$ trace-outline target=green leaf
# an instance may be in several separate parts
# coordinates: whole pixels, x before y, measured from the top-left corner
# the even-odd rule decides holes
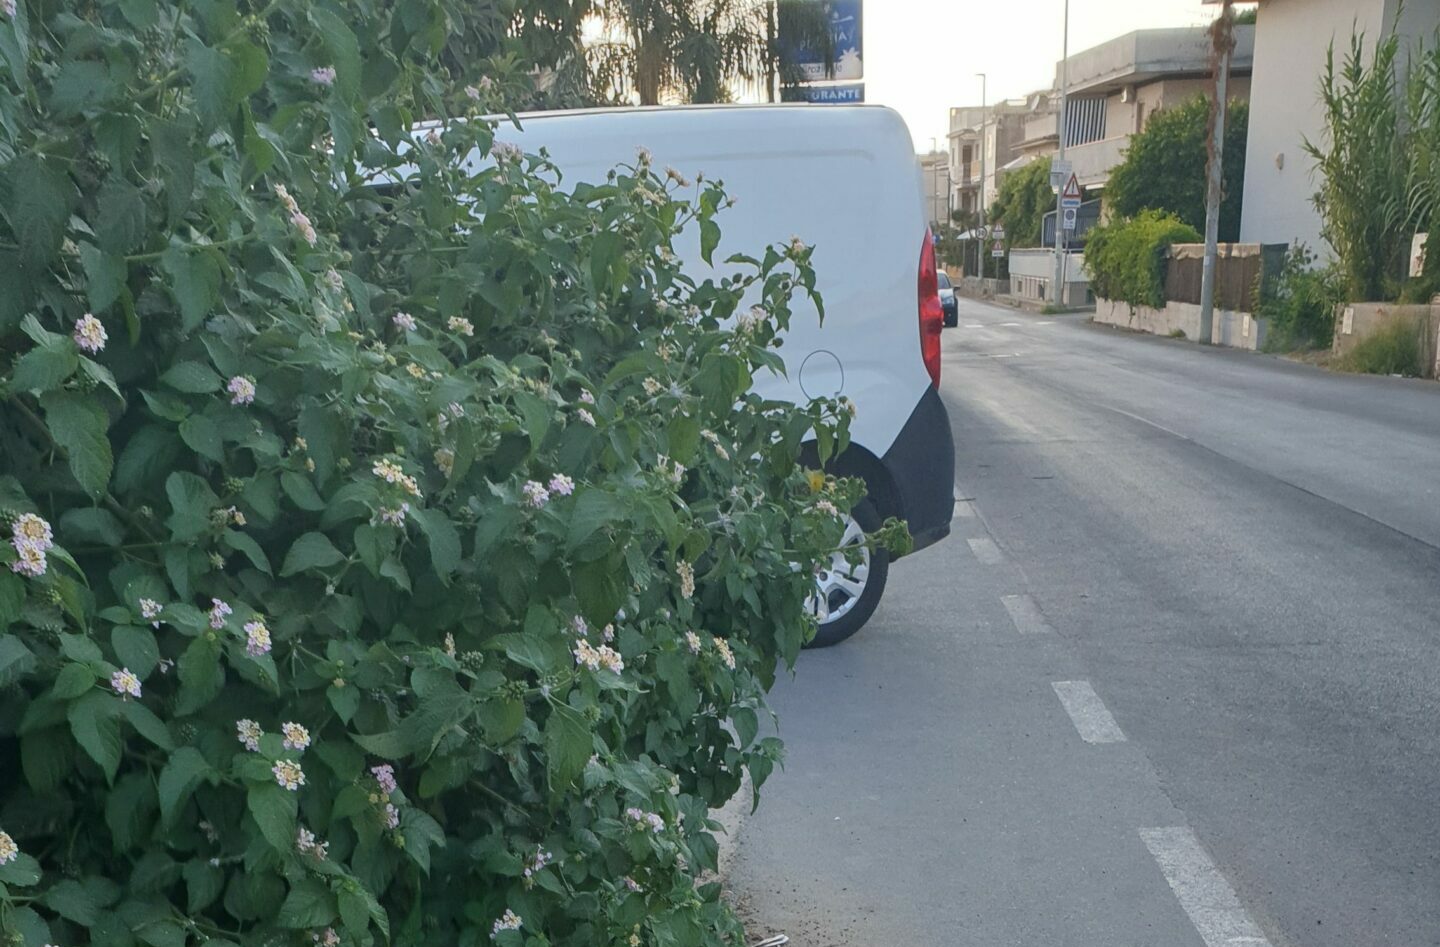
[[[19,619],[26,597],[25,582],[10,570],[0,570],[0,632],[4,632],[13,622]],[[8,686],[6,654],[7,648],[7,637],[0,637],[0,689]],[[22,648],[17,639],[13,639],[14,643]]]
[[[147,678],[157,665],[159,660],[159,649],[153,632],[149,628],[126,625],[117,625],[112,629],[111,636],[112,648],[121,664],[142,679]]]
[[[23,262],[27,268],[38,272],[48,265],[58,254],[65,235],[66,224],[77,194],[67,175],[33,154],[22,154],[4,166],[4,177],[9,186],[9,195],[4,209],[12,230],[19,244]]]
[[[101,188],[97,197],[98,218],[95,224],[95,232],[101,248],[108,253],[123,256],[139,245],[147,229],[147,207],[143,196],[139,189],[121,177],[112,175]]]
[[[202,456],[219,463],[224,461],[224,452],[222,436],[219,427],[205,415],[196,414],[190,416],[179,424],[179,433],[182,441],[193,450]]]
[[[547,758],[547,767],[552,791],[558,793],[570,785],[583,771],[594,751],[594,740],[588,724],[578,712],[566,705],[556,704],[545,727],[544,740]]]
[[[148,30],[158,22],[158,13],[156,0],[120,0],[119,5],[122,13],[131,25],[141,30]]]
[[[713,265],[713,253],[719,243],[721,234],[720,228],[716,222],[709,219],[701,220],[700,228],[701,242],[701,256],[707,264]]]
[[[183,361],[175,364],[160,377],[161,382],[171,388],[185,393],[202,394],[216,392],[222,387],[222,380],[210,367],[198,362],[190,361]]]
[[[425,508],[417,508],[410,513],[420,526],[428,541],[433,567],[443,583],[448,584],[448,577],[458,568],[461,557],[461,544],[459,534],[454,525],[442,511]]]
[[[272,568],[266,555],[260,546],[252,537],[245,533],[237,530],[226,530],[223,536],[224,543],[230,548],[245,555],[255,567],[267,575],[272,575]]]
[[[102,899],[92,887],[73,880],[64,880],[55,885],[44,894],[42,902],[62,917],[84,927],[94,926],[99,919],[100,913],[106,906]]]
[[[138,701],[130,700],[121,702],[122,713],[137,733],[156,746],[163,750],[169,751],[174,749],[174,741],[166,725],[147,707]]]
[[[112,784],[121,759],[122,743],[119,720],[120,712],[120,701],[111,695],[98,691],[92,691],[71,705],[67,715],[73,736],[84,751],[102,769],[108,782]]]
[[[87,665],[71,663],[63,667],[57,675],[51,693],[54,698],[62,700],[72,700],[85,694],[93,688],[97,679],[96,672]]]
[[[20,887],[27,887],[35,885],[40,881],[42,874],[38,861],[33,857],[22,853],[9,863],[0,867],[0,883]]]
[[[153,778],[148,772],[140,773],[131,772],[120,779],[105,799],[105,822],[109,830],[116,850],[123,851],[132,847],[147,834],[152,826],[156,803]]]
[[[211,512],[218,504],[218,498],[205,481],[195,474],[177,471],[166,479],[166,493],[172,508],[172,514],[167,521],[167,526],[171,529],[174,539],[181,542],[196,538],[211,527]]]
[[[318,879],[309,877],[302,877],[294,883],[288,895],[280,907],[275,923],[284,928],[299,929],[323,927],[329,924],[337,917],[338,911],[335,897],[326,884]]]
[[[0,688],[7,687],[33,671],[36,663],[35,656],[18,637],[12,634],[0,635]],[[18,606],[14,610],[18,614]],[[0,583],[1,588],[5,583]]]
[[[334,566],[344,561],[344,556],[323,533],[311,532],[303,535],[292,545],[287,553],[280,574],[283,578],[308,569],[321,569]]]
[[[357,943],[362,941],[369,928],[370,912],[366,900],[356,890],[344,885],[338,893],[338,909],[340,917],[351,939]]]
[[[294,504],[301,509],[314,512],[325,510],[327,505],[309,479],[295,471],[283,471],[280,478],[281,487]]]
[[[514,402],[522,417],[524,426],[524,432],[530,439],[532,450],[538,450],[548,432],[551,421],[551,411],[549,405],[537,396],[521,391],[514,396]]]
[[[577,493],[566,540],[566,550],[572,553],[603,528],[609,525],[622,525],[627,512],[624,502],[616,495],[598,488],[582,488]]]
[[[235,64],[220,51],[207,46],[199,40],[192,38],[188,45],[186,61],[191,77],[197,115],[203,128],[210,129],[225,121],[238,102]]]
[[[161,171],[164,182],[168,225],[174,227],[183,217],[190,205],[193,196],[195,177],[195,163],[190,144],[192,128],[184,123],[188,118],[173,122],[152,120],[148,126],[154,161]]]
[[[168,828],[173,826],[191,795],[203,780],[212,778],[214,774],[213,768],[201,753],[193,747],[183,746],[173,752],[160,774],[158,782],[158,795],[163,825]]]
[[[211,250],[188,251],[172,246],[161,258],[161,266],[171,278],[171,290],[181,311],[183,329],[187,332],[193,331],[203,323],[217,301],[221,276],[220,267]]]
[[[353,685],[337,687],[332,684],[326,691],[328,701],[342,722],[348,724],[352,721],[359,707],[360,699],[359,689]]]
[[[178,661],[177,672],[181,684],[176,709],[178,715],[187,715],[205,706],[218,695],[224,685],[225,673],[219,661],[219,646],[203,636],[192,641]]]
[[[71,471],[78,483],[94,498],[105,493],[113,464],[111,447],[106,433],[110,418],[95,400],[76,392],[60,391],[48,393],[41,398],[51,436],[67,453]]]
[[[345,427],[338,417],[319,405],[311,403],[301,409],[298,420],[298,432],[307,442],[307,455],[315,461],[317,475],[323,482],[334,469],[336,461],[346,448],[348,435]]]
[[[101,107],[114,95],[116,86],[105,64],[92,60],[73,60],[64,63],[52,81],[49,108],[57,117],[70,118]]]
[[[73,344],[37,347],[22,355],[15,365],[11,383],[17,391],[46,392],[59,388],[75,371],[79,363],[78,355]]]
[[[198,914],[215,901],[224,890],[225,874],[221,868],[211,865],[207,859],[195,859],[186,863],[182,871],[187,893],[187,912],[192,915]]]
[[[282,853],[293,851],[296,835],[297,794],[286,790],[272,781],[252,785],[247,794],[247,806],[265,839],[275,851]]]
[[[128,274],[128,265],[123,257],[108,255],[88,242],[81,242],[79,246],[81,263],[86,275],[86,289],[91,310],[100,314],[119,298],[126,285]]]
[[[309,7],[311,20],[324,42],[336,72],[336,88],[345,99],[356,98],[360,87],[362,64],[358,41],[345,21],[325,7],[313,5]]]
[[[103,656],[98,646],[86,636],[64,633],[60,633],[58,637],[62,654],[74,661],[80,663],[98,663],[103,661]]]
[[[64,732],[53,728],[25,734],[20,740],[21,760],[26,779],[33,791],[42,795],[54,792],[74,767],[74,744]]]

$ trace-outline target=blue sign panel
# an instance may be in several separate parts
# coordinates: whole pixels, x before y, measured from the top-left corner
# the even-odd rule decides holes
[[[859,104],[865,102],[863,82],[849,84],[817,85],[807,85],[782,89],[782,102],[804,102],[820,104]]]
[[[798,66],[804,78],[810,81],[822,81],[827,79],[856,80],[863,78],[863,0],[815,0],[824,4],[829,15],[836,56],[834,75],[828,75],[822,52],[801,47],[788,50],[792,61]]]

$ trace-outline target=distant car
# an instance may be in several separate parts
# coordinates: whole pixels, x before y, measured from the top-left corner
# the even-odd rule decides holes
[[[943,315],[943,325],[947,327],[955,327],[958,323],[958,304],[954,288],[945,271],[941,270],[937,273],[939,293],[941,299]]]

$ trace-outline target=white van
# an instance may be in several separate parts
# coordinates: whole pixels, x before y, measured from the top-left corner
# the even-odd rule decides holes
[[[496,137],[533,153],[545,149],[569,185],[601,182],[614,165],[634,162],[639,147],[651,150],[656,167],[722,181],[737,203],[718,217],[723,236],[713,269],[701,261],[697,234],[675,246],[691,275],[700,280],[728,270],[720,261],[737,252],[757,255],[766,245],[798,237],[814,247],[812,260],[825,310],[824,324],[799,299],[782,350],[789,377],[757,378],[757,386],[765,396],[799,402],[813,396],[846,395],[856,406],[850,449],[830,466],[835,473],[864,478],[869,496],[853,513],[849,542],[891,515],[906,520],[918,550],[948,535],[953,508],[954,454],[948,415],[938,394],[942,314],[932,241],[924,218],[921,179],[909,132],[898,114],[884,107],[785,105],[584,110],[520,115],[520,129],[503,122]],[[815,606],[821,627],[814,644],[831,645],[853,634],[871,616],[884,590],[889,558],[881,551],[852,567],[841,554],[820,577]]]

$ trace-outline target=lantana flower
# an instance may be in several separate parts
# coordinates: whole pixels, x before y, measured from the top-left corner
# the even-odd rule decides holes
[[[123,698],[129,697],[140,698],[142,694],[141,682],[137,676],[126,667],[111,674],[110,682],[113,690]]]
[[[305,775],[299,763],[291,760],[278,760],[272,768],[277,784],[289,791],[296,791],[306,784]]]
[[[102,323],[92,313],[87,313],[75,322],[72,336],[78,348],[90,354],[94,354],[103,350],[108,339],[107,333]]]

